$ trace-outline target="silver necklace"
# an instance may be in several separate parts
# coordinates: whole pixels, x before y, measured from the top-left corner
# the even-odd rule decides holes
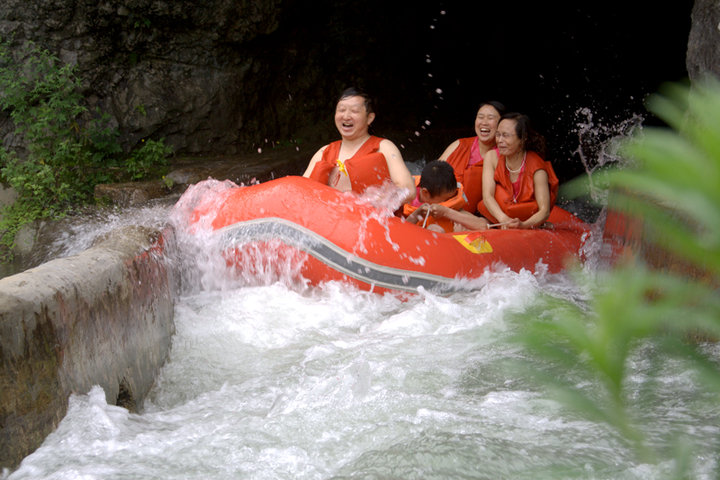
[[[506,167],[509,172],[514,174],[520,172],[524,166],[526,158],[526,151],[523,156],[523,158],[522,162],[519,167],[515,170],[511,169],[509,166],[506,157]]]

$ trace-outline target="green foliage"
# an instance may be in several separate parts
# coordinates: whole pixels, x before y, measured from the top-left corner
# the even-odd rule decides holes
[[[78,126],[76,120],[85,110],[79,103],[78,82],[69,66],[56,66],[57,60],[46,51],[34,48],[31,55],[20,65],[14,64],[6,48],[0,54],[4,67],[0,69],[0,90],[4,92],[0,99],[0,107],[9,111],[18,133],[28,141],[28,161],[20,160],[15,153],[0,150],[3,177],[17,190],[20,198],[34,198],[39,205],[42,216],[49,216],[62,210],[68,204],[79,200],[86,194],[85,181],[87,157],[77,136]],[[76,184],[80,185],[79,190],[71,187]]]
[[[524,322],[525,327],[521,340],[535,355],[554,367],[575,374],[557,375],[558,370],[541,372],[545,382],[566,404],[585,416],[611,425],[622,435],[642,462],[657,463],[675,457],[674,478],[691,478],[692,448],[679,431],[667,431],[664,447],[647,439],[654,426],[643,423],[644,414],[637,407],[637,393],[629,385],[629,365],[638,358],[654,357],[659,365],[675,358],[687,363],[695,373],[697,394],[716,398],[720,390],[720,365],[706,355],[703,343],[720,335],[720,187],[720,83],[709,79],[692,88],[670,85],[649,100],[648,108],[672,128],[647,128],[624,141],[621,150],[632,166],[607,172],[606,179],[613,193],[609,198],[611,207],[642,220],[646,235],[667,252],[701,274],[694,278],[667,270],[661,271],[636,264],[620,266],[613,271],[597,273],[593,280],[579,273],[579,281],[593,284],[591,299],[585,308],[545,297]],[[662,388],[661,378],[649,383],[645,395],[658,395]]]
[[[0,258],[3,262],[13,260],[8,247],[14,245],[16,234],[22,226],[35,220],[42,217],[42,211],[40,206],[23,198],[19,198],[15,203],[12,208],[5,208],[2,213],[3,217],[0,221],[0,244],[6,247],[0,251]]]
[[[0,42],[0,108],[9,112],[15,126],[17,135],[24,139],[27,146],[27,154],[24,159],[0,146],[0,172],[4,181],[18,192],[18,201],[3,212],[0,227],[3,247],[11,247],[15,233],[23,224],[39,218],[53,218],[64,214],[74,207],[92,201],[95,184],[142,179],[155,174],[161,175],[166,164],[166,157],[172,150],[161,141],[147,141],[126,160],[119,142],[119,132],[111,126],[109,116],[99,111],[91,114],[83,104],[79,80],[72,66],[63,64],[51,53],[31,44],[22,49],[10,49],[9,42]]]
[[[130,180],[137,180],[148,177],[153,175],[160,176],[167,165],[167,156],[172,153],[172,147],[165,145],[163,141],[142,140],[142,146],[131,154],[126,163],[126,169],[130,176]]]
[[[168,176],[162,175],[161,179],[165,187],[169,190],[173,188],[175,184],[172,178],[166,177]]]

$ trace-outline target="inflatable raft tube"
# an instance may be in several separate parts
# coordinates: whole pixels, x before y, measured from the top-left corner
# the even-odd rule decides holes
[[[277,256],[279,244],[288,252],[304,252],[301,275],[314,284],[334,280],[345,281],[365,290],[414,292],[421,288],[441,293],[464,289],[463,280],[478,278],[489,269],[506,267],[514,271],[544,269],[551,273],[563,271],[569,259],[581,259],[581,248],[588,234],[588,227],[581,220],[559,207],[554,207],[548,222],[553,227],[527,230],[518,229],[436,233],[412,224],[378,209],[351,193],[344,193],[306,178],[290,176],[247,187],[232,188],[217,194],[218,198],[203,202],[192,212],[191,223],[203,220],[221,239],[228,262],[242,268],[244,254],[251,245],[254,250],[272,244],[267,253]]]

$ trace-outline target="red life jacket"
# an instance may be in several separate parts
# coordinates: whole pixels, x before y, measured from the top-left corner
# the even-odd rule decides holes
[[[534,152],[528,151],[525,160],[524,168],[518,178],[520,182],[520,188],[516,197],[514,194],[510,174],[507,170],[504,155],[499,157],[494,177],[496,185],[495,192],[495,199],[500,207],[509,217],[526,220],[539,210],[534,194],[534,185],[533,178],[536,171],[545,170],[548,176],[550,195],[550,209],[556,202],[559,185],[559,181],[550,163],[544,160]],[[477,206],[478,212],[484,217],[494,223],[498,222],[481,201]]]
[[[352,192],[361,193],[370,186],[378,186],[391,179],[385,156],[379,150],[379,144],[383,139],[372,135],[353,156],[342,162],[351,184]],[[329,181],[329,176],[333,169],[340,166],[339,159],[339,154],[342,141],[339,140],[328,145],[323,152],[322,158],[314,167],[309,177],[326,185]]]
[[[471,213],[475,213],[476,204],[482,200],[482,180],[483,162],[482,160],[472,165],[468,165],[473,144],[477,137],[458,138],[459,144],[457,147],[449,156],[446,161],[453,167],[457,181],[462,184],[467,198],[467,202],[465,209]]]

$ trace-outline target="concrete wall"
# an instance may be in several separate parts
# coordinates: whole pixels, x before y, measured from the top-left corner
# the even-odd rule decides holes
[[[52,261],[16,275],[0,279],[0,468],[13,468],[26,456],[37,448],[65,415],[70,393],[86,393],[94,385],[100,385],[105,390],[108,403],[124,405],[131,410],[141,405],[168,353],[174,331],[173,314],[173,282],[171,273],[163,259],[163,250],[167,249],[170,235],[133,227],[113,232],[105,239],[79,255]]]

